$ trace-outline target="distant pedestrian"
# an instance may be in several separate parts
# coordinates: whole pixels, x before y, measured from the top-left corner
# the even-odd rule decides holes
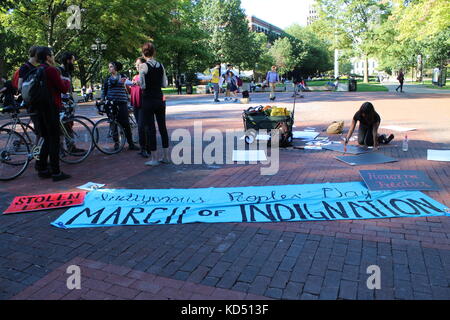
[[[211,71],[212,75],[211,84],[213,88],[214,92],[214,102],[220,102],[219,97],[220,90],[221,76],[221,65],[218,61],[215,66]]]
[[[0,79],[0,85],[4,86],[0,89],[0,93],[3,94],[3,104],[5,107],[8,106],[16,106],[14,97],[16,90],[12,84],[12,81],[1,78]]]
[[[237,83],[237,79],[233,72],[229,70],[228,70],[225,75],[225,80],[227,84],[227,93],[228,91],[230,95],[229,100],[233,100],[232,95],[234,98],[234,102],[236,102],[238,101],[237,96],[238,88]]]
[[[271,90],[270,96],[270,100],[273,101],[276,99],[275,93],[276,85],[280,82],[280,78],[278,72],[277,73],[277,68],[276,66],[272,66],[271,71],[268,72],[266,76],[266,80]]]
[[[177,89],[177,93],[178,95],[182,95],[182,86],[181,77],[178,76],[176,79],[175,84]]]
[[[401,68],[399,71],[399,76],[398,74],[397,80],[398,80],[400,84],[399,85],[396,89],[396,91],[397,93],[399,88],[401,93],[402,91],[403,93],[403,89],[404,77],[403,71]]]

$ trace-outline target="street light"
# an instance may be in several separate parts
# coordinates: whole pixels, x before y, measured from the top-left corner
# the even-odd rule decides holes
[[[102,52],[106,50],[107,49],[107,45],[103,43],[100,42],[102,42],[100,38],[96,38],[95,40],[95,44],[92,44],[91,46],[91,50],[95,52],[97,52],[98,56],[97,78],[97,82],[99,82],[99,78],[100,68],[102,57]]]

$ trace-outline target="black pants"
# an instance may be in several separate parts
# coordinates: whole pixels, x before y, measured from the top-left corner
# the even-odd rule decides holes
[[[180,85],[176,87],[178,88],[177,89],[178,95],[181,95],[182,93],[182,86]]]
[[[132,137],[132,133],[129,121],[128,109],[128,105],[127,102],[114,102],[117,107],[117,120],[124,130],[125,136],[127,140],[129,146],[134,145]]]
[[[360,124],[359,128],[358,137],[358,141],[359,145],[372,146],[374,145],[373,128],[372,126],[367,126]],[[387,139],[385,134],[377,136],[377,142],[381,144],[388,144]]]
[[[46,171],[48,168],[48,160],[50,160],[50,170],[52,174],[60,174],[60,168],[59,156],[60,150],[60,137],[59,116],[56,107],[52,106],[51,108],[40,108],[35,119],[38,129],[38,134],[42,137],[44,141],[40,151],[39,158],[35,167],[37,171]]]
[[[163,148],[169,148],[169,141],[167,129],[166,124],[166,102],[159,99],[155,99],[144,97],[141,112],[139,116],[139,139],[142,149],[144,144],[148,152],[157,151],[156,129],[155,122],[155,117],[158,124],[158,128],[161,136],[162,144]]]
[[[138,122],[139,124],[139,117],[141,108],[139,108],[133,107],[133,113],[137,124]]]
[[[398,90],[399,88],[401,93],[403,90],[403,81],[401,81],[400,84],[396,89],[397,92]]]

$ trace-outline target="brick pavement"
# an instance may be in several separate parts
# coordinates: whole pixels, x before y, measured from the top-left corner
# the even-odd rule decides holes
[[[100,228],[63,230],[52,227],[48,224],[64,211],[56,211],[2,216],[0,227],[0,299],[264,299],[450,299],[450,217],[434,217],[314,222],[197,224],[160,226]],[[154,168],[145,167],[142,160],[132,151],[113,156],[106,156],[96,152],[82,165],[63,167],[76,176],[72,179],[58,183],[41,183],[31,168],[18,180],[0,184],[2,210],[17,195],[71,190],[88,181],[102,182],[113,188],[194,188],[360,181],[358,171],[374,166],[351,167],[334,160],[334,152],[288,149],[280,151],[281,169],[275,176],[260,176],[260,165],[171,165]],[[373,101],[386,124],[413,125],[420,130],[409,133],[411,149],[406,153],[401,152],[399,139],[383,150],[387,155],[401,158],[399,162],[375,167],[379,169],[398,169],[423,170],[441,187],[441,191],[427,194],[450,207],[450,167],[447,163],[426,161],[426,148],[448,148],[450,144],[450,130],[443,121],[450,118],[449,99],[441,95],[420,95],[408,94],[402,97],[387,93],[344,93],[338,96],[328,93],[310,93],[297,105],[296,124],[298,129],[310,126],[324,129],[331,120],[349,119],[362,101]],[[191,128],[193,120],[202,120],[205,128],[242,128],[241,117],[242,105],[226,104],[211,105],[208,97],[174,97],[168,102],[168,128]],[[366,288],[366,268],[371,265],[380,265],[382,272],[382,289],[373,291]],[[66,268],[72,264],[80,265],[82,275],[81,290],[69,291],[65,285],[67,277]],[[279,95],[277,105],[291,105],[287,95]],[[253,105],[267,102],[265,95],[255,95]],[[85,106],[81,111],[90,116],[96,115],[91,107]],[[185,103],[196,100],[195,106]]]

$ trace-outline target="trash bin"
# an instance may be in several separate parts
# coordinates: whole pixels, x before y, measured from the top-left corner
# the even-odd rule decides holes
[[[186,84],[186,94],[193,94],[193,88],[192,84]]]
[[[349,79],[349,91],[357,91],[357,81],[354,79]]]

